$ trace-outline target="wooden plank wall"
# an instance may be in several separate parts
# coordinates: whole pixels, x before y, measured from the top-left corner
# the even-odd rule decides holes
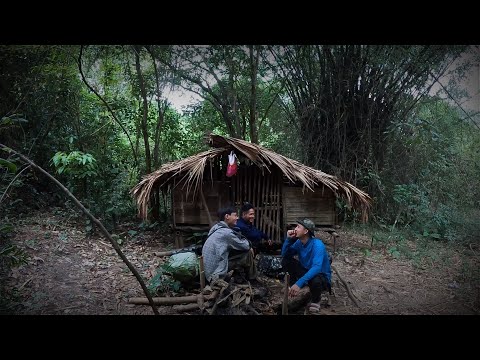
[[[293,187],[284,185],[283,194],[284,192],[285,220],[285,232],[287,224],[293,224],[299,218],[309,218],[315,222],[316,226],[331,226],[335,225],[337,221],[335,207],[335,195],[330,189],[323,187],[315,188],[314,192],[307,189],[302,193],[302,187]]]
[[[200,194],[194,200],[191,192],[187,199],[186,194],[186,189],[180,186],[176,186],[173,192],[173,201],[174,223],[175,227],[182,224],[187,225],[209,225],[207,212],[204,206]],[[213,222],[217,222],[218,218],[217,213],[220,208],[229,202],[229,188],[224,182],[218,181],[213,181],[213,186],[211,179],[203,182],[203,190],[208,209]]]
[[[255,165],[248,166],[243,162],[237,173],[232,179],[232,184],[234,204],[239,210],[245,201],[252,203],[256,209],[254,225],[261,230],[269,235],[271,239],[278,240],[283,238],[282,221],[283,217],[281,195],[281,173],[274,168],[271,173],[267,171],[263,174],[260,168]]]

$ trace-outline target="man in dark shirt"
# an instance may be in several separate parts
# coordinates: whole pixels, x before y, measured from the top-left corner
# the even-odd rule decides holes
[[[273,241],[269,239],[269,236],[260,230],[256,228],[253,224],[255,217],[255,210],[252,204],[246,202],[241,209],[241,218],[239,218],[236,225],[240,230],[243,235],[250,241],[255,252],[255,255],[261,251],[266,250],[272,248]]]

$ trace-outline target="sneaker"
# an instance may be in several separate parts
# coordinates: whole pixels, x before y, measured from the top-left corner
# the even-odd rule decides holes
[[[307,306],[307,310],[309,314],[316,314],[320,313],[320,304],[318,303],[309,303]]]
[[[331,301],[329,295],[325,293],[324,295],[322,292],[321,296],[321,300],[320,302],[322,306],[326,307],[330,307],[331,305]]]

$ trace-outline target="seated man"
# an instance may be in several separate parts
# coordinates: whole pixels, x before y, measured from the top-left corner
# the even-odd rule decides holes
[[[249,280],[256,280],[257,272],[253,251],[248,241],[235,227],[238,217],[236,210],[231,207],[219,210],[219,222],[212,227],[209,232],[208,237],[203,247],[202,252],[204,262],[205,276],[210,283],[215,280],[220,278],[224,278],[228,271],[240,267],[245,268],[245,273]]]
[[[271,249],[273,242],[269,238],[269,236],[260,230],[256,228],[253,224],[255,217],[255,211],[253,205],[249,203],[246,203],[242,206],[241,211],[242,216],[237,222],[237,226],[245,237],[250,241],[254,250],[255,254],[257,254],[261,251]]]
[[[297,220],[298,224],[294,230],[288,230],[286,239],[283,245],[282,252],[283,259],[282,262],[283,269],[290,274],[290,281],[295,284],[289,288],[289,296],[292,297],[296,296],[301,288],[307,284],[309,285],[312,296],[312,301],[308,306],[308,310],[312,313],[320,311],[321,292],[327,290],[331,290],[331,269],[329,256],[324,244],[321,240],[314,237],[315,223],[309,219]],[[294,255],[298,255],[298,260],[294,259]]]

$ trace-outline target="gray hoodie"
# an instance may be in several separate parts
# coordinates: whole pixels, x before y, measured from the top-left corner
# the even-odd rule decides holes
[[[227,225],[224,221],[220,221],[211,228],[208,235],[209,235],[203,247],[202,252],[204,262],[205,274],[207,280],[211,282],[214,278],[223,277],[228,273],[228,258],[230,250],[241,250],[248,251],[250,248],[250,244],[246,238],[239,232],[235,231]]]

